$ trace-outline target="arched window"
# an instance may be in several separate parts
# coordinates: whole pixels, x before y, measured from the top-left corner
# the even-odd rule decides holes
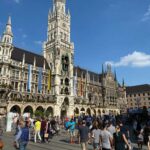
[[[66,56],[62,56],[62,68],[64,71],[68,71],[69,67],[69,58],[66,54]]]
[[[65,80],[65,85],[68,86],[69,84],[69,79],[67,77]]]
[[[69,91],[67,87],[65,89],[65,94],[68,95],[69,95]]]
[[[60,94],[64,94],[64,89],[62,87]]]
[[[92,98],[92,96],[90,92],[88,95],[89,102],[91,102]]]

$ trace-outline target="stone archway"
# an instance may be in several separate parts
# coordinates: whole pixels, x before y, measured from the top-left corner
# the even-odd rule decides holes
[[[93,112],[95,116],[97,115],[96,112],[95,108],[94,110],[93,108]]]
[[[17,105],[15,105],[11,107],[10,112],[21,114],[21,108]]]
[[[29,105],[25,107],[23,113],[23,114],[28,113],[29,113],[32,118],[33,114],[33,108]]]
[[[61,113],[60,111],[61,115],[60,113],[61,118],[63,118],[67,116],[67,112],[69,105],[69,101],[68,97],[65,97],[61,107]]]
[[[34,114],[36,117],[43,117],[45,114],[44,108],[42,106],[38,106],[35,111]]]
[[[90,108],[87,108],[86,114],[87,113],[89,115],[91,115],[91,111]]]
[[[50,117],[52,117],[54,113],[53,110],[53,108],[51,106],[47,108],[45,112],[46,117],[52,116]]]
[[[98,108],[98,115],[101,115],[101,112]]]
[[[85,115],[85,108],[82,107],[80,111],[82,115]]]
[[[83,108],[81,108],[82,113],[84,111],[86,110]]]
[[[79,116],[79,109],[76,107],[74,111],[74,116]]]

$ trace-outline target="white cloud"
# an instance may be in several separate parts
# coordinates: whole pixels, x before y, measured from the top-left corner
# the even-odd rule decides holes
[[[19,4],[20,2],[20,0],[14,0],[15,3]]]
[[[42,45],[44,43],[41,41],[34,41],[34,43],[38,45]]]
[[[147,12],[146,12],[141,20],[144,21],[150,20],[150,6],[149,4],[148,8]]]
[[[125,66],[138,67],[146,67],[150,66],[150,55],[146,54],[142,52],[135,51],[131,54],[127,54],[129,55],[120,58],[120,61],[116,62],[110,61],[105,62],[105,64],[110,64],[115,67]]]

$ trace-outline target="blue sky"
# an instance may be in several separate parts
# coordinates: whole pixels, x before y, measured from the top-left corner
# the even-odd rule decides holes
[[[126,85],[149,84],[150,82],[150,0],[67,0],[67,8],[69,8],[72,17],[71,20],[71,38],[75,45],[75,65],[77,65],[95,72],[100,73],[102,64],[111,63],[113,67],[113,71],[115,69],[117,73],[117,79],[121,82],[123,77],[124,78]],[[46,40],[48,10],[52,7],[52,0],[0,0],[0,35],[2,35],[9,15],[11,15],[12,19],[12,23],[14,36],[14,45],[37,53],[42,54],[42,42]]]

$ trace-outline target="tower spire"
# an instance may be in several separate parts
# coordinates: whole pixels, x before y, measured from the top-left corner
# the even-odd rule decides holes
[[[124,87],[125,86],[125,82],[123,77],[122,82],[122,87]]]
[[[116,69],[115,71],[114,69],[114,80],[117,81]]]
[[[102,63],[102,74],[104,74],[104,65]]]
[[[2,42],[12,44],[13,40],[12,42],[13,39],[13,36],[11,24],[11,18],[9,15],[8,19],[5,30],[2,37]]]
[[[11,27],[11,17],[9,15],[7,25],[10,25]]]

